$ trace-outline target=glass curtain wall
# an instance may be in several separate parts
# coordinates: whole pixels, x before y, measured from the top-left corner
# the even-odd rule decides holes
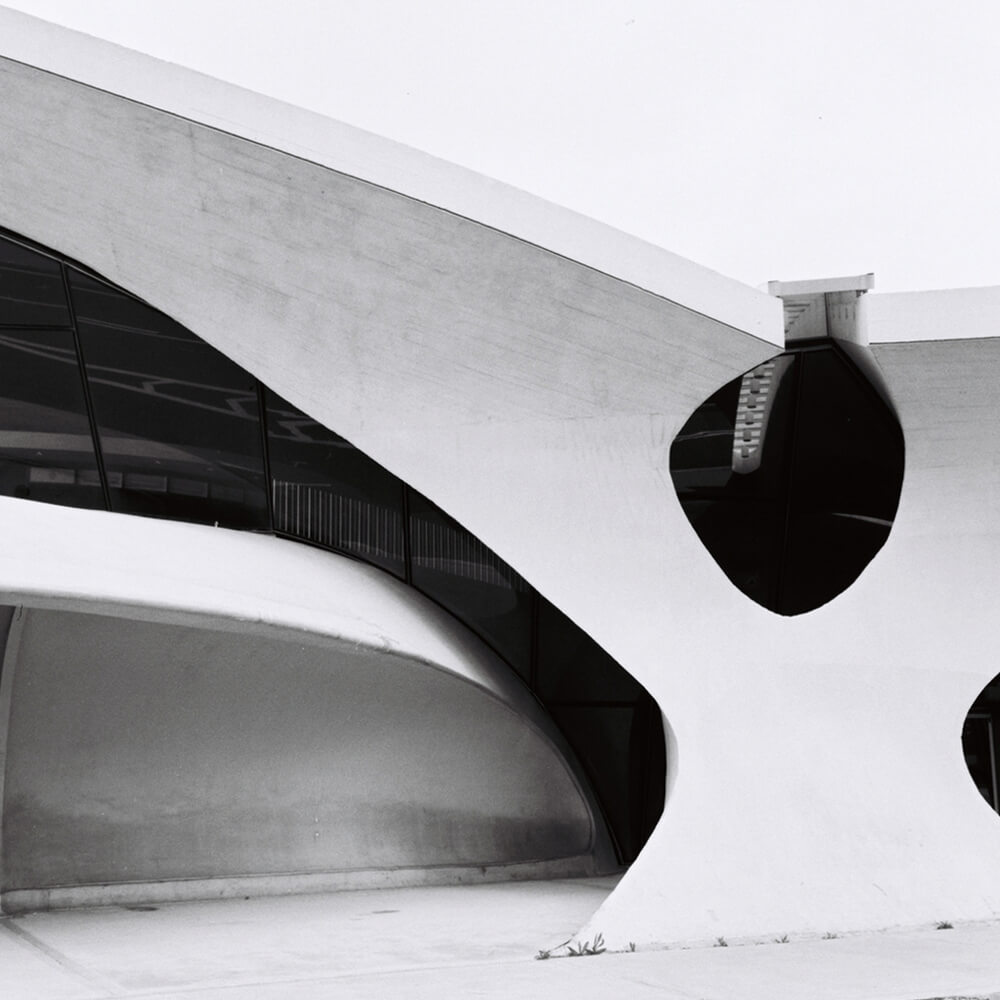
[[[650,695],[588,636],[537,593],[512,568],[444,512],[349,443],[276,394],[196,336],[151,307],[57,255],[0,232],[0,494],[61,504],[270,532],[364,560],[415,586],[478,634],[515,670],[555,719],[591,781],[623,863],[635,858],[662,812],[665,769],[662,719]]]
[[[99,509],[105,506],[81,373],[77,358],[76,333],[71,320],[64,269],[59,261],[10,241],[0,239],[0,404],[4,416],[0,444],[0,492],[7,495],[78,507]]]
[[[70,293],[82,358],[112,510],[233,527],[267,529],[268,519],[256,380],[190,332],[136,299],[68,267]]]
[[[264,389],[268,449],[271,480],[274,531],[356,556],[404,579],[406,575],[404,536],[404,488],[401,481],[350,444],[271,391]]]

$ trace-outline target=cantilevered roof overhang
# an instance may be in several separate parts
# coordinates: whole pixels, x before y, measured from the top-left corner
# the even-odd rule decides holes
[[[780,347],[782,343],[780,307],[770,297],[757,290],[619,230],[495,180],[363,130],[144,54],[5,8],[0,8],[0,37],[4,38],[2,56],[289,154],[457,214],[600,271]]]

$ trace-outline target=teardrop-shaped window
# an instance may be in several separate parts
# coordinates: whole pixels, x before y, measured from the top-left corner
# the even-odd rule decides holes
[[[754,601],[779,614],[794,615],[813,610],[837,596],[853,583],[887,539],[898,505],[904,470],[904,445],[901,427],[879,384],[878,372],[866,350],[851,344],[850,353],[835,340],[782,353],[721,388],[695,411],[674,440],[670,457],[671,475],[683,509],[702,542],[732,582]]]

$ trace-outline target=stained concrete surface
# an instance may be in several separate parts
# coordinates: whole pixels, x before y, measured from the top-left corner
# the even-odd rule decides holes
[[[595,957],[535,960],[537,950],[564,942],[583,924],[614,885],[614,878],[425,888],[166,904],[153,908],[108,907],[33,914],[0,920],[0,995],[6,1000],[93,1000],[112,997],[156,997],[162,1000],[292,1000],[311,998],[572,997],[576,1000],[611,996],[714,1000],[922,1000],[933,997],[1000,997],[1000,922],[817,939],[599,955]]]

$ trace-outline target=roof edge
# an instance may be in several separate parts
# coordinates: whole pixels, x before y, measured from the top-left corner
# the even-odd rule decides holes
[[[1000,339],[1000,286],[976,287],[884,293],[875,293],[865,296],[870,340],[871,345],[882,344],[959,340]]]
[[[154,108],[256,142],[460,215],[629,283],[780,347],[783,342],[780,302],[765,293],[614,228],[516,188],[396,142],[284,102],[9,8],[0,7],[0,55]]]

